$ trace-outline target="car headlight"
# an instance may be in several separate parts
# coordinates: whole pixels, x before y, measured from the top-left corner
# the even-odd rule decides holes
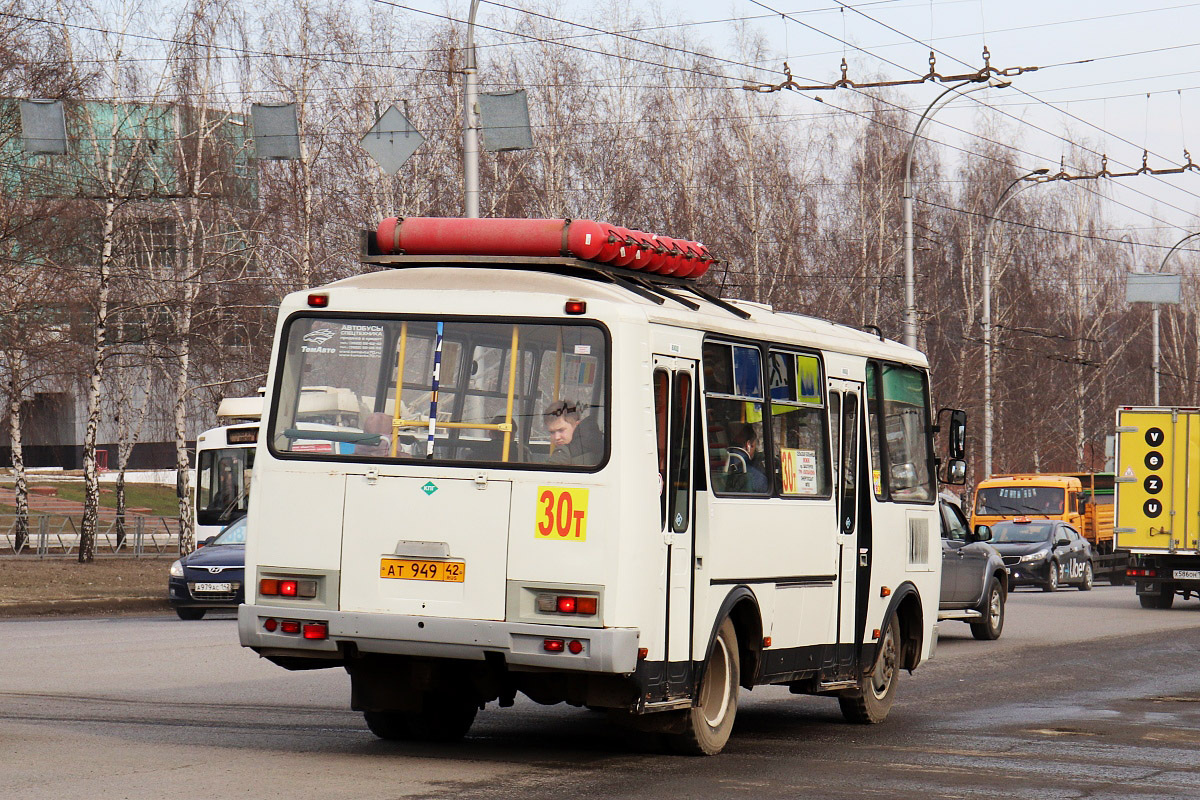
[[[169,572],[170,576],[180,578],[184,576],[184,572],[182,564],[182,560],[176,560],[170,565]]]
[[[1049,550],[1039,550],[1039,551],[1021,556],[1020,561],[1023,562],[1036,562],[1045,559],[1049,554]]]

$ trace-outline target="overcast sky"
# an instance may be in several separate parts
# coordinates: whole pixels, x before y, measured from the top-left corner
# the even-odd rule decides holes
[[[1001,116],[997,118],[1023,151],[1021,167],[1057,169],[1074,145],[1109,156],[1109,171],[1128,172],[1141,168],[1144,149],[1152,169],[1182,166],[1186,147],[1200,164],[1200,4],[1155,0],[1041,0],[846,0],[845,7],[835,0],[657,0],[667,21],[682,25],[699,47],[741,63],[733,44],[739,24],[762,37],[772,53],[764,64],[724,65],[729,73],[770,83],[781,81],[781,63],[788,60],[797,82],[823,84],[838,79],[840,59],[847,58],[851,80],[906,79],[926,73],[930,48],[937,50],[937,71],[944,75],[972,72],[983,66],[982,49],[988,47],[993,68],[1038,67],[1038,71],[1014,76],[1012,88],[976,92],[939,112],[927,135],[949,146],[946,157],[953,160],[955,149],[978,147],[985,104]],[[1144,176],[1108,181],[1112,216],[1135,230],[1136,240],[1169,244],[1200,226],[1200,171],[1177,176]],[[772,94],[791,113],[812,113],[850,100],[850,90]],[[565,20],[608,30],[630,30],[626,23],[596,14],[594,3],[572,0],[560,3],[552,13]],[[493,4],[484,0],[479,11],[477,38],[481,44],[513,39],[482,28],[513,12],[498,5],[547,11],[546,4],[507,0]],[[390,13],[422,17],[397,5],[465,18],[470,0],[399,0]],[[898,90],[908,106],[921,112],[943,88],[928,84]],[[1078,173],[1084,165],[1068,160],[1068,172]],[[653,29],[630,34],[653,41]],[[1149,262],[1158,256],[1149,249],[1140,259]],[[639,2],[630,6],[643,11],[652,5]]]

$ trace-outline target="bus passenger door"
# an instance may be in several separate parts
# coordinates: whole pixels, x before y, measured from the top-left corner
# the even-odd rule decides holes
[[[862,477],[860,454],[861,406],[862,384],[832,378],[829,382],[830,392],[830,421],[834,459],[834,491],[837,503],[839,528],[837,534],[839,542],[837,624],[838,663],[843,666],[852,665],[855,655],[858,583],[860,552],[858,516],[859,504],[858,492]]]
[[[665,606],[664,610],[663,649],[667,663],[666,688],[668,696],[685,694],[689,689],[691,676],[694,530],[693,453],[696,361],[655,355],[653,383],[659,480],[660,529],[664,545]]]

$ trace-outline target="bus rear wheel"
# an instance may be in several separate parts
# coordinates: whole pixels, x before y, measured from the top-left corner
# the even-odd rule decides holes
[[[477,711],[476,705],[458,697],[437,697],[431,696],[426,698],[422,711],[416,712],[382,711],[364,711],[364,718],[370,731],[379,738],[392,741],[419,741],[449,743],[459,741],[467,733],[474,721]]]
[[[671,736],[670,743],[673,750],[686,755],[715,755],[721,751],[729,739],[736,715],[740,678],[739,649],[735,630],[731,621],[727,618],[721,625],[713,642],[694,706],[685,712],[685,726],[683,732]]]
[[[895,618],[888,620],[881,635],[875,662],[868,674],[860,678],[858,688],[842,693],[839,697],[839,703],[844,717],[847,721],[860,724],[874,724],[882,722],[887,716],[894,701],[900,668],[900,650]]]

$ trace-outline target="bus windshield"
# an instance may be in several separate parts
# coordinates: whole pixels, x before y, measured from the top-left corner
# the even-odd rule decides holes
[[[197,497],[196,520],[199,525],[226,525],[246,514],[249,489],[252,477],[254,450],[250,448],[219,448],[199,451],[197,462]]]
[[[1019,515],[1062,515],[1064,507],[1065,490],[1060,487],[1017,486],[1013,487],[991,487],[978,489],[975,514],[980,515],[1010,516]]]
[[[587,324],[535,324],[483,321],[445,321],[320,316],[293,318],[287,330],[269,440],[274,452],[299,457],[339,460],[412,460],[556,465],[563,467],[595,468],[607,453],[607,340],[601,328]]]

